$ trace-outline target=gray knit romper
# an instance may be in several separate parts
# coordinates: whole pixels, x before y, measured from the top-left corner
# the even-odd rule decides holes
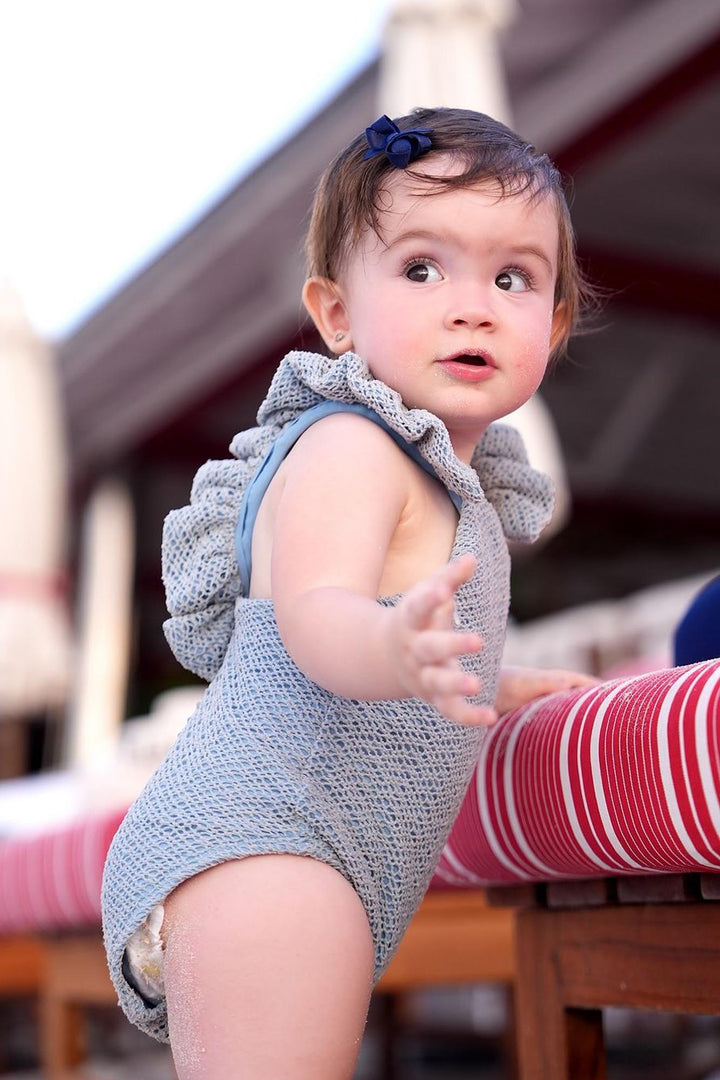
[[[509,558],[506,539],[532,541],[548,521],[553,501],[549,479],[529,467],[519,434],[508,426],[492,425],[477,448],[470,467],[455,457],[444,423],[427,411],[406,409],[397,393],[372,377],[363,361],[350,352],[337,359],[295,351],[282,361],[258,415],[258,427],[237,435],[230,448],[235,459],[206,463],[195,478],[189,506],[169,513],[163,539],[163,568],[171,618],[165,624],[166,637],[179,661],[211,684],[168,755],[127,814],[110,848],[103,881],[103,925],[110,972],[127,1018],[156,1039],[168,1041],[166,1002],[149,1008],[123,976],[122,962],[127,940],[159,902],[184,880],[223,861],[261,853],[289,853],[310,856],[334,866],[355,888],[365,907],[375,944],[375,979],[382,974],[423,896],[464,795],[483,736],[483,728],[460,726],[441,717],[433,707],[417,699],[361,702],[335,696],[303,676],[280,642],[271,599],[250,599],[243,594],[235,547],[235,532],[244,491],[276,439],[301,414],[324,400],[367,406],[420,454],[461,507],[453,555],[471,552],[478,557],[478,572],[456,595],[458,626],[481,634],[485,649],[462,662],[482,679],[481,703],[494,702],[509,601]]]

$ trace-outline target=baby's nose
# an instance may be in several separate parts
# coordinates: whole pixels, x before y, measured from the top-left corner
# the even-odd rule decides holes
[[[446,325],[450,328],[464,328],[475,329],[492,325],[495,320],[492,289],[488,287],[488,282],[475,274],[457,276],[451,283],[447,294]]]
[[[447,319],[448,323],[455,327],[479,328],[493,325],[495,320],[491,305],[486,297],[479,294],[459,301],[450,308]]]

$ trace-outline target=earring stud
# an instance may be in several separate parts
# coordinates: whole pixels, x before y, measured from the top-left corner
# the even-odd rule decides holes
[[[345,336],[345,332],[341,331],[337,331],[334,337],[335,342],[340,343],[338,342],[342,341]]]

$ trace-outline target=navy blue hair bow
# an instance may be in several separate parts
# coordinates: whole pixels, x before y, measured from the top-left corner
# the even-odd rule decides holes
[[[364,160],[384,153],[391,164],[397,168],[405,168],[412,162],[432,148],[432,142],[428,136],[431,129],[409,129],[402,132],[391,119],[383,115],[364,131],[370,148],[363,155]]]

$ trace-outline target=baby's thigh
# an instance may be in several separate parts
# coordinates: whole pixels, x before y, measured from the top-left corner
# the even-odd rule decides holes
[[[374,963],[373,943],[364,909],[352,886],[333,867],[309,858],[290,855],[262,855],[224,863],[188,880],[167,899],[163,931],[166,947],[165,975],[171,1045],[180,1080],[234,1076],[271,1076],[288,1080],[336,1080],[352,1076],[367,1011]]]

